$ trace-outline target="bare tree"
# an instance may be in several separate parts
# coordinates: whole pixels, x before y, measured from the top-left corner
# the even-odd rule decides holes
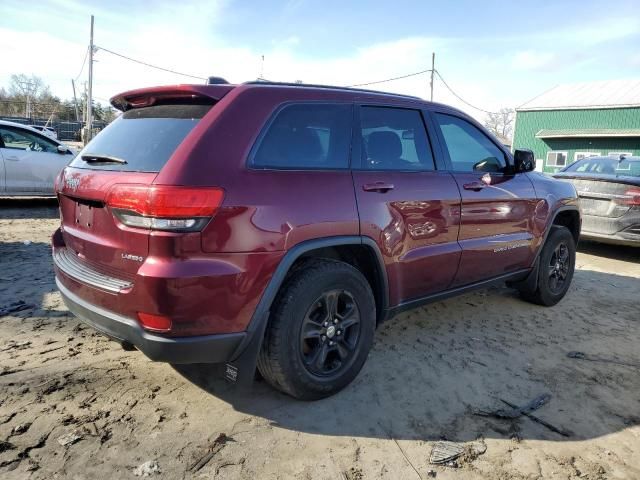
[[[18,74],[13,74],[10,78],[10,82],[8,90],[8,94],[4,100],[6,101],[4,107],[2,108],[3,114],[16,115],[24,115],[27,117],[47,117],[56,111],[60,104],[60,100],[56,97],[52,95],[49,88],[40,77],[34,75]]]
[[[69,100],[62,100],[52,94],[49,87],[43,79],[34,75],[16,74],[10,76],[10,82],[7,89],[0,85],[0,116],[26,117],[28,113],[30,118],[39,119],[49,119],[53,122],[75,120],[75,110],[73,102]],[[93,107],[96,121],[112,122],[118,112],[109,105],[103,105],[94,101]],[[86,105],[86,96],[83,92],[79,99],[83,110]]]
[[[51,97],[49,86],[44,84],[44,81],[39,77],[34,75],[30,76],[23,74],[14,74],[10,76],[9,94],[18,98],[22,97],[26,98],[27,95],[36,100],[42,100]]]
[[[486,118],[484,123],[485,127],[495,135],[503,138],[504,139],[511,139],[515,117],[515,111],[511,108],[503,108],[495,113],[489,113]]]

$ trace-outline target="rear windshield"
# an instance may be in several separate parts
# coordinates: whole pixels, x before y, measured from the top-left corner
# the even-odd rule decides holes
[[[640,177],[640,160],[634,159],[623,159],[621,160],[613,158],[588,158],[576,162],[565,169],[564,172],[573,172],[584,173],[592,175],[605,175],[628,176]]]
[[[198,122],[211,108],[211,104],[173,104],[169,105],[158,105],[133,109],[125,112],[102,131],[80,152],[70,165],[78,168],[125,171],[159,172],[179,145]],[[112,161],[95,161],[95,157],[99,158],[108,157],[121,160],[127,163],[119,163]],[[94,156],[94,161],[88,162],[82,159],[86,157]]]

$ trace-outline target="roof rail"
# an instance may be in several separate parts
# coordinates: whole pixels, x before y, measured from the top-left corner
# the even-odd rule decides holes
[[[271,81],[258,80],[245,82],[241,85],[254,85],[277,86],[312,88],[329,89],[333,90],[368,93],[372,94],[392,96],[424,101],[424,99],[416,96],[387,92],[373,90],[339,86],[318,84],[310,84],[287,82],[277,82]]]

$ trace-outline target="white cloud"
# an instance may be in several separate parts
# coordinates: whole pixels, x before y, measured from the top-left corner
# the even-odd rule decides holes
[[[266,39],[262,45],[251,47],[227,41],[218,34],[220,24],[228,19],[227,1],[201,1],[157,3],[142,16],[112,11],[106,6],[93,8],[96,15],[95,41],[97,45],[149,63],[204,77],[211,75],[223,76],[233,83],[256,79],[261,73],[261,55],[265,56],[264,77],[272,80],[349,85],[389,78],[429,68],[432,50],[438,52],[438,65],[450,86],[470,103],[489,110],[517,104],[537,92],[518,93],[524,98],[511,98],[512,93],[500,88],[506,81],[493,73],[506,65],[497,61],[488,47],[485,56],[468,57],[468,40],[415,36],[360,46],[345,46],[344,51],[329,57],[312,57],[305,53],[305,36],[303,31],[280,38]],[[21,23],[6,21],[0,29],[0,49],[5,67],[0,73],[0,85],[7,85],[10,73],[26,73],[41,76],[57,96],[71,98],[70,79],[77,75],[85,51],[88,38],[89,9],[77,0],[56,0],[55,4],[43,6],[41,14],[46,21],[31,9],[22,19]],[[152,69],[114,56],[103,50],[97,50],[95,66],[94,96],[102,101],[124,90],[154,85],[198,82],[188,78]],[[429,77],[425,74],[368,87],[429,98]],[[519,70],[541,69],[554,61],[554,53],[525,50],[513,57],[513,66]],[[484,115],[460,102],[436,79],[435,100],[454,105],[480,118]],[[292,0],[280,14],[286,16],[302,6],[302,1]],[[7,15],[18,15],[18,9],[7,8]],[[86,79],[86,67],[80,82]]]
[[[612,17],[600,19],[596,22],[581,26],[574,26],[562,36],[563,38],[585,46],[591,46],[622,39],[640,34],[640,19],[636,16],[629,18]]]
[[[531,50],[517,52],[513,57],[511,63],[514,68],[521,70],[546,70],[554,66],[557,61],[557,57],[556,53]]]

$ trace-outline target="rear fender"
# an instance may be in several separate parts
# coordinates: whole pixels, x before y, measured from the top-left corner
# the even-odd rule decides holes
[[[268,323],[271,306],[280,288],[291,268],[298,259],[307,252],[322,248],[349,245],[366,245],[372,248],[376,255],[382,288],[382,311],[378,314],[378,319],[384,319],[388,308],[388,286],[386,272],[381,254],[376,244],[371,238],[360,236],[337,236],[310,240],[300,243],[291,248],[280,262],[266,288],[248,326],[245,340],[241,343],[232,356],[232,360],[225,365],[224,378],[242,387],[251,385],[256,369],[257,359]]]

